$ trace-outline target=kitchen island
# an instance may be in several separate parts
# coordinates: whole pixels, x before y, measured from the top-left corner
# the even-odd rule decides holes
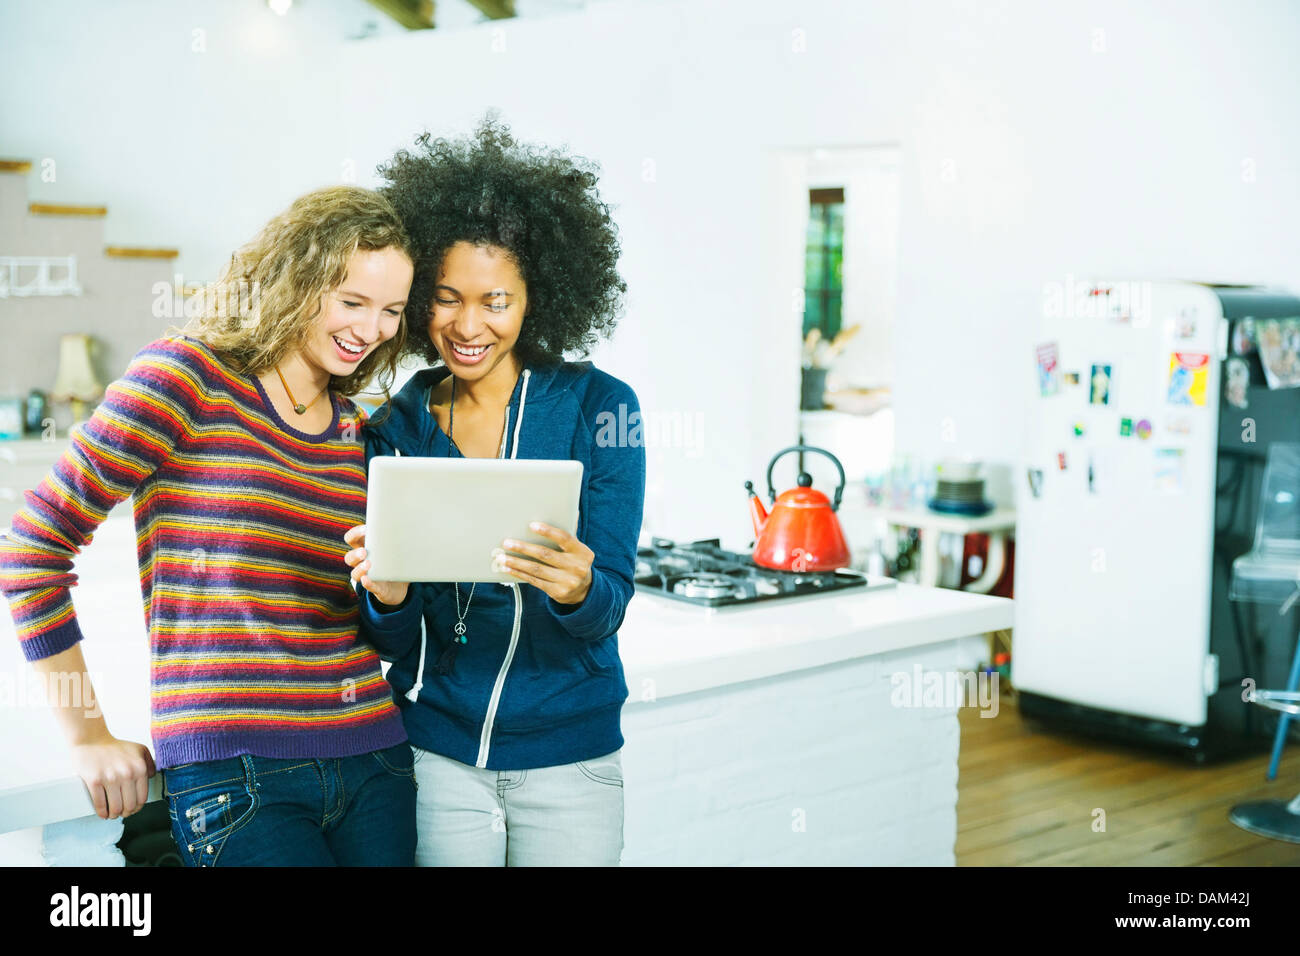
[[[954,864],[959,704],[947,672],[968,671],[982,655],[983,633],[1012,625],[1012,602],[998,598],[900,584],[884,590],[839,592],[738,608],[706,609],[639,592],[632,600],[619,639],[630,695],[624,709],[625,865],[782,864],[950,865]],[[32,678],[6,613],[0,631],[0,863],[122,864],[113,846],[122,822],[97,820],[83,786],[71,770],[66,745]],[[149,742],[148,654],[130,517],[122,514],[108,519],[77,560],[73,599],[86,636],[84,654],[110,728],[118,737]],[[160,777],[153,778],[150,796],[160,798]],[[979,703],[968,684],[966,702]]]

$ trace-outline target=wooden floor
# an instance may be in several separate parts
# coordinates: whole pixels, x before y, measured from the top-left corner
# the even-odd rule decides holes
[[[1276,782],[1266,783],[1267,754],[1197,767],[1187,761],[1121,745],[1061,734],[1022,720],[1013,696],[1003,695],[996,718],[984,718],[972,707],[961,710],[956,859],[958,866],[1062,865],[1131,866],[1223,866],[1300,865],[1300,845],[1260,837],[1239,829],[1228,820],[1228,811],[1239,801],[1272,798],[1290,800],[1300,791],[1300,746],[1292,742],[1285,751]],[[1105,832],[1094,831],[1095,810],[1105,810]]]

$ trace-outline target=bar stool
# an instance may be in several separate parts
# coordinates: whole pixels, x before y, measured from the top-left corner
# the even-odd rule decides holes
[[[1230,812],[1229,819],[1236,825],[1252,833],[1294,843],[1300,843],[1300,793],[1288,802],[1277,800],[1251,801],[1235,805]],[[1300,714],[1300,694],[1295,691],[1257,691],[1251,698],[1253,702],[1282,712],[1281,721]],[[1293,686],[1295,672],[1293,667]]]
[[[1279,615],[1287,615],[1300,597],[1300,443],[1275,443],[1270,446],[1261,489],[1255,544],[1250,552],[1234,560],[1229,595],[1231,600],[1279,604]],[[1228,816],[1232,823],[1244,829],[1271,838],[1300,843],[1300,793],[1288,803],[1280,800],[1254,801],[1235,805]],[[1280,713],[1267,774],[1267,780],[1275,780],[1291,719],[1300,715],[1300,638],[1299,634],[1286,690],[1252,690],[1247,700]]]

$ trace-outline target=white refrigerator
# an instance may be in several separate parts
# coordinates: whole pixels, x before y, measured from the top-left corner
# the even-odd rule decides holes
[[[1210,652],[1210,612],[1220,374],[1228,327],[1216,295],[1206,286],[1187,281],[1067,280],[1046,287],[1037,335],[1025,352],[1025,462],[1015,478],[1017,493],[1016,567],[1012,681],[1019,691],[1086,707],[1193,728],[1207,723],[1207,699],[1218,687],[1217,659]]]

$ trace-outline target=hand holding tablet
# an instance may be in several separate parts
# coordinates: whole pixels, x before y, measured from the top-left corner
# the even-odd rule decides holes
[[[373,581],[369,576],[370,565],[366,558],[366,525],[354,526],[345,533],[344,540],[352,549],[344,555],[345,562],[352,568],[351,579],[354,585],[360,582],[364,588],[372,593],[380,604],[394,606],[403,604],[409,592],[409,584],[405,582],[391,582]]]
[[[561,603],[581,602],[590,583],[591,551],[575,537],[582,472],[581,462],[519,459],[454,459],[382,456],[371,459],[365,525],[351,529],[344,538],[354,548],[345,557],[354,578],[386,605],[405,600],[406,587],[393,581],[532,583]]]
[[[530,528],[559,545],[558,550],[509,539],[503,542],[504,552],[497,556],[494,566],[515,574],[521,581],[535,585],[559,604],[577,604],[583,602],[590,586],[594,552],[573,535],[540,522],[533,522]]]

